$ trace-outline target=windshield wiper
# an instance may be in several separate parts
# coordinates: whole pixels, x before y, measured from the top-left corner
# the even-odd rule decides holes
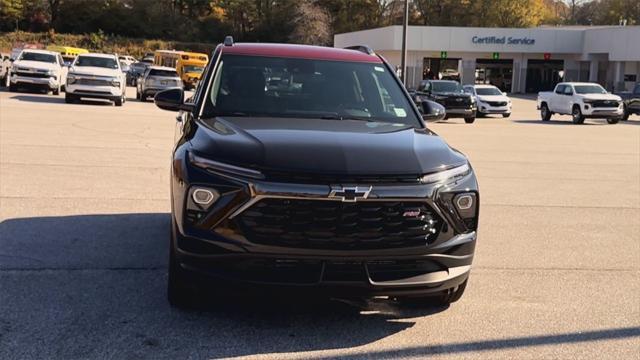
[[[354,120],[359,121],[374,122],[378,122],[378,121],[372,118],[355,116],[347,115],[326,115],[320,117],[321,119],[334,120]]]

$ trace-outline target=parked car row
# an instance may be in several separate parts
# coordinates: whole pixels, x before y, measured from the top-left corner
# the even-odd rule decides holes
[[[135,84],[137,88],[137,98],[143,101],[158,92],[172,87],[183,87],[182,81],[174,68],[167,67],[153,66],[143,62],[136,62],[131,56],[119,56],[114,54],[87,53],[79,52],[70,64],[64,60],[59,52],[49,50],[33,49],[23,49],[15,57],[13,61],[6,55],[2,55],[2,59],[0,77],[11,92],[26,89],[50,92],[55,96],[65,91],[65,103],[78,103],[82,98],[101,99],[111,100],[116,106],[122,106],[126,101],[126,84]]]

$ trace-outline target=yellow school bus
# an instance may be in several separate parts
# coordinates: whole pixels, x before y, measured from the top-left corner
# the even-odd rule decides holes
[[[79,54],[84,54],[89,53],[89,50],[81,48],[70,47],[66,46],[51,45],[47,46],[47,50],[52,51],[59,52],[66,63],[67,62],[73,62]]]
[[[194,88],[200,79],[203,71],[208,61],[208,57],[206,54],[171,50],[157,50],[154,54],[154,65],[171,67],[175,68],[182,80],[186,90]]]

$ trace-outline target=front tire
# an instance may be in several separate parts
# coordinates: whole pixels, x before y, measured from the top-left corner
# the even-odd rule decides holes
[[[61,90],[61,88],[59,85],[56,89],[52,90],[52,95],[56,95],[56,96],[60,94]]]
[[[176,257],[174,244],[177,234],[177,230],[175,225],[172,220],[170,240],[168,276],[167,291],[167,298],[171,306],[179,308],[192,308],[195,304],[195,292],[192,284],[189,278],[187,270],[183,269]]]
[[[503,116],[501,117],[505,118],[509,118],[511,115],[511,113],[505,113],[501,115]]]
[[[548,107],[546,103],[543,103],[540,110],[541,116],[542,121],[549,121],[551,118],[552,114]]]
[[[78,98],[74,95],[67,93],[65,93],[65,103],[67,103],[72,104],[78,102]]]
[[[476,118],[474,117],[466,117],[468,118],[464,118],[465,123],[469,124],[474,123]]]
[[[16,85],[12,84],[9,84],[9,92],[17,92],[17,90],[18,90]]]
[[[574,105],[573,109],[572,110],[572,120],[574,124],[583,124],[585,119],[585,118],[582,113],[580,108],[578,105]]]
[[[608,118],[606,119],[608,124],[617,124],[620,120],[620,118]]]
[[[625,104],[624,109],[623,115],[621,119],[621,120],[626,121],[629,119],[630,114]]]
[[[125,100],[124,99],[124,95],[119,98],[120,99],[115,99],[114,102],[115,106],[119,107],[122,106]]]

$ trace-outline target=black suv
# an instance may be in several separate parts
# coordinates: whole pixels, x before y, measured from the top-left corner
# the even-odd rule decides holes
[[[446,108],[446,118],[464,118],[466,123],[474,123],[476,115],[476,103],[474,97],[464,92],[463,88],[457,81],[445,80],[423,80],[413,96],[415,101],[420,102],[426,100],[431,100],[439,103]]]
[[[386,295],[400,300],[429,298],[445,304],[458,300],[465,289],[475,248],[479,206],[478,184],[467,158],[425,127],[424,119],[441,119],[443,107],[432,103],[421,104],[422,110],[415,106],[390,65],[370,51],[295,45],[261,44],[235,44],[229,39],[215,49],[194,97],[185,102],[182,89],[170,89],[157,94],[154,101],[161,109],[179,111],[180,131],[171,162],[171,201],[172,207],[168,297],[172,306],[190,305],[203,284],[193,280],[207,278],[206,286],[222,293],[222,289],[263,287],[346,296]]]
[[[620,92],[614,93],[622,98],[624,105],[624,111],[623,120],[628,120],[629,116],[632,114],[640,115],[640,83],[635,85],[633,92]]]

